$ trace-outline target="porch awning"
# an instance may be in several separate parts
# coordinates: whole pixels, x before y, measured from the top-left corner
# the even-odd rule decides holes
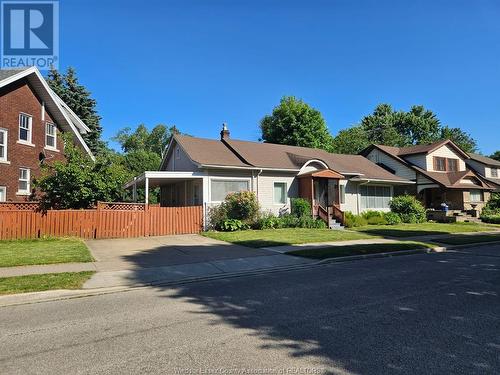
[[[298,178],[309,177],[332,178],[330,179],[344,179],[345,177],[341,174],[332,170],[328,169],[323,169],[325,170],[321,170],[307,173],[303,174],[297,176]]]
[[[147,181],[148,187],[160,186],[176,182],[187,180],[201,179],[204,175],[199,172],[185,172],[163,171],[147,171],[142,174],[136,177],[132,180],[128,182],[124,185],[124,189],[129,189],[135,187],[133,186],[140,187],[145,186]]]

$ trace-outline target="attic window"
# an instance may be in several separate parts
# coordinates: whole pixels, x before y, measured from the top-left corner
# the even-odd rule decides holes
[[[180,159],[180,150],[178,146],[175,150],[175,157],[177,160]]]
[[[447,170],[450,171],[454,172],[458,171],[458,159],[447,158]]]
[[[494,178],[498,177],[498,169],[496,168],[491,168],[491,177],[496,177]]]
[[[442,157],[434,157],[434,169],[437,171],[446,171],[446,158]]]

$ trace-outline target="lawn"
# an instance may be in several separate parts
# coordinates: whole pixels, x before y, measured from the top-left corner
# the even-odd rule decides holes
[[[285,228],[283,229],[249,230],[230,232],[218,232],[212,231],[204,232],[203,235],[211,238],[249,247],[258,248],[264,247],[308,243],[341,241],[374,238],[374,236],[363,233],[339,230],[321,229],[291,228]]]
[[[286,254],[313,259],[323,259],[348,256],[373,254],[389,252],[395,252],[407,250],[424,249],[433,246],[419,242],[400,242],[398,243],[366,244],[360,245],[355,245],[335,246],[326,248],[306,250],[297,250],[289,252]]]
[[[42,291],[58,289],[80,289],[82,286],[94,273],[93,271],[88,271],[84,272],[74,272],[50,274],[43,274],[0,278],[0,295]]]
[[[464,232],[471,232],[492,231],[498,229],[497,227],[489,225],[472,223],[423,223],[419,224],[412,224],[386,225],[372,225],[355,228],[352,229],[359,232],[381,236],[400,237],[406,237],[428,235],[437,235],[450,234]]]
[[[492,234],[470,235],[455,235],[451,237],[447,237],[438,239],[435,241],[442,243],[454,245],[466,244],[479,243],[487,242],[500,241],[500,233],[498,234]]]
[[[51,238],[49,239],[21,240],[9,241],[0,241],[0,267],[8,267],[26,265],[52,264],[57,263],[82,262],[87,262],[94,261],[88,249],[82,240],[74,238]]]

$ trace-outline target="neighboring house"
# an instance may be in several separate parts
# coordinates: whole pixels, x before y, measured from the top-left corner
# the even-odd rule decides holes
[[[451,210],[467,211],[473,209],[480,211],[489,199],[493,188],[487,180],[479,174],[467,168],[469,156],[450,140],[444,140],[428,145],[420,145],[400,148],[381,145],[372,145],[360,153],[373,162],[398,176],[416,182],[412,187],[397,188],[396,194],[408,193],[416,195],[424,204],[426,208],[440,209],[442,203],[446,203]]]
[[[483,177],[491,185],[495,188],[495,192],[500,192],[500,161],[481,155],[473,153],[469,153],[470,158],[466,160],[466,164],[477,173]]]
[[[160,202],[161,206],[177,206],[204,205],[205,209],[224,200],[228,193],[239,191],[254,191],[263,210],[278,214],[290,211],[290,198],[303,197],[312,203],[314,216],[321,218],[331,225],[334,219],[342,222],[343,212],[350,211],[357,214],[367,210],[377,210],[388,211],[390,201],[396,188],[401,190],[416,183],[391,173],[360,155],[345,155],[329,153],[323,150],[266,143],[251,142],[231,139],[225,125],[219,140],[207,139],[178,135],[174,135],[166,151],[159,171],[147,171],[125,186],[136,191],[137,186],[146,186],[146,192],[152,187],[161,186]]]
[[[32,179],[40,173],[40,161],[44,160],[48,162],[63,159],[63,142],[61,138],[61,133],[66,132],[72,134],[75,144],[79,145],[89,156],[93,158],[92,154],[81,135],[91,131],[49,87],[45,80],[34,66],[23,70],[0,70],[0,201],[14,201],[25,200],[32,192]]]

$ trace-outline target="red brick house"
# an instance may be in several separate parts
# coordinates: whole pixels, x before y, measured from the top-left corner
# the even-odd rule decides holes
[[[40,160],[53,161],[63,159],[63,143],[61,137],[61,133],[70,133],[75,143],[93,159],[92,153],[81,136],[91,130],[83,122],[50,88],[41,74],[34,66],[23,70],[0,70],[0,201],[14,201],[25,200],[32,193],[32,179],[40,174]]]

